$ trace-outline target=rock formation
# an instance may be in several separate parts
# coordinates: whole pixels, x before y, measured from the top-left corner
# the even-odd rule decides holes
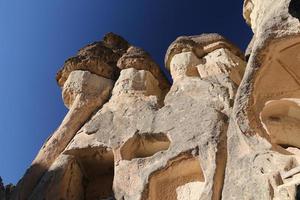
[[[300,139],[297,132],[299,125],[299,106],[300,72],[298,68],[300,53],[300,44],[299,1],[295,0],[244,0],[244,17],[253,30],[254,35],[248,51],[249,57],[244,77],[238,91],[230,121],[227,134],[228,154],[224,186],[222,194],[223,199],[241,199],[241,193],[244,199],[274,199],[278,200],[293,199],[299,199],[298,191],[300,182],[299,159],[300,154],[299,145]]]
[[[174,81],[171,86],[158,66],[147,52],[132,45],[123,38],[112,33],[107,34],[102,41],[91,44],[81,49],[75,57],[68,59],[56,77],[58,84],[62,89],[62,97],[69,110],[61,125],[45,143],[9,199],[14,200],[48,200],[57,199],[80,200],[108,199],[127,200],[236,200],[244,199],[273,200],[287,200],[300,199],[300,150],[300,72],[297,68],[300,62],[300,4],[298,0],[244,0],[244,17],[253,30],[254,35],[245,55],[233,44],[219,34],[206,34],[179,37],[168,48],[165,59],[165,64]],[[5,199],[3,185],[0,184],[0,200]]]
[[[5,186],[4,185],[3,181],[2,183],[2,179],[0,176],[0,200],[9,200],[11,197],[13,191],[15,187],[13,184],[9,184]]]

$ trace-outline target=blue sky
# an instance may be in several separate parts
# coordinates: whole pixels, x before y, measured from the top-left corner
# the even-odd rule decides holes
[[[60,90],[55,81],[55,74],[66,59],[76,53],[78,49],[91,42],[101,39],[106,32],[114,32],[121,35],[132,43],[147,50],[159,64],[163,65],[164,54],[169,44],[178,36],[214,32],[220,33],[244,50],[252,34],[242,17],[242,0],[232,0],[228,1],[212,0],[208,1],[200,0],[89,0],[53,0],[49,1],[33,0],[0,0],[0,66],[1,72],[0,89],[0,174],[6,183],[16,183],[28,167],[46,138],[57,128],[67,111],[62,102]]]

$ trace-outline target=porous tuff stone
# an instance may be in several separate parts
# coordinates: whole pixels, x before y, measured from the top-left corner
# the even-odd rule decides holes
[[[119,199],[138,199],[142,198],[149,199],[175,199],[177,187],[196,181],[203,183],[203,192],[199,195],[202,199],[217,198],[220,193],[222,184],[214,184],[214,177],[221,177],[224,172],[226,152],[225,138],[227,117],[220,109],[229,108],[230,93],[226,95],[225,99],[218,98],[218,93],[228,93],[226,89],[219,84],[203,80],[198,77],[187,77],[181,81],[174,83],[166,97],[164,107],[160,109],[155,95],[146,96],[144,92],[140,92],[140,88],[131,87],[131,82],[129,74],[134,74],[137,70],[125,69],[121,73],[112,93],[110,101],[106,104],[95,115],[82,129],[83,133],[97,136],[99,142],[113,149],[115,163],[113,188],[115,197]],[[228,78],[227,81],[234,87],[235,83]],[[111,121],[112,123],[104,125],[102,121]],[[197,121],[202,114],[203,120]],[[215,165],[218,161],[220,168]],[[130,92],[125,88],[131,88]],[[196,127],[202,127],[201,131]],[[122,85],[121,90],[118,85]]]
[[[200,59],[191,51],[181,52],[173,56],[171,62],[171,72],[174,82],[164,99],[162,93],[165,88],[162,83],[163,77],[149,55],[135,47],[130,47],[117,63],[121,71],[108,100],[105,104],[102,92],[106,89],[104,97],[108,98],[108,94],[111,89],[112,81],[94,74],[89,71],[73,70],[69,75],[63,86],[63,98],[66,106],[70,107],[70,112],[56,132],[46,143],[34,161],[31,168],[19,183],[13,199],[51,199],[55,198],[76,199],[114,198],[119,199],[184,199],[199,186],[199,193],[192,198],[209,199],[219,199],[221,194],[226,163],[227,148],[226,143],[226,134],[228,119],[231,112],[232,103],[245,66],[244,61],[233,52],[221,45],[206,54]],[[84,112],[86,108],[76,108],[83,103],[82,99],[98,99],[99,96],[104,101],[89,110],[89,119],[81,117],[79,113]],[[79,126],[63,126],[67,122]],[[190,67],[194,68],[192,73],[187,73]],[[33,167],[44,166],[42,170]],[[40,158],[48,157],[45,161]],[[188,65],[195,61],[195,65]],[[78,123],[79,118],[83,123]],[[71,119],[68,115],[74,115]],[[206,63],[202,62],[205,58]]]
[[[244,77],[238,91],[230,121],[228,132],[228,156],[223,193],[222,194],[223,199],[265,199],[288,200],[299,199],[299,173],[292,174],[289,178],[282,176],[299,167],[299,148],[299,136],[295,135],[298,129],[299,109],[298,103],[300,87],[299,81],[300,33],[300,24],[297,15],[297,3],[293,0],[245,0],[244,5],[244,17],[253,30],[254,35],[248,53],[249,58]]]
[[[72,71],[68,77],[68,80],[64,83],[63,93],[65,104],[70,107],[70,109],[59,127],[45,143],[23,177],[19,182],[15,193],[13,199],[28,199],[34,189],[40,181],[40,180],[45,173],[51,171],[50,168],[72,139],[81,127],[91,116],[95,110],[103,105],[108,98],[114,83],[110,80],[93,74],[87,71]]]
[[[174,55],[184,52],[193,52],[199,59],[201,58],[210,52],[220,48],[225,48],[229,49],[232,53],[243,59],[244,57],[243,53],[234,45],[222,36],[218,34],[214,33],[210,33],[208,34],[204,34],[192,36],[182,36],[178,37],[174,42],[173,41],[167,50],[165,58],[165,64],[168,70],[170,67],[170,63]]]
[[[82,98],[82,101],[86,101],[86,100],[90,101],[94,100],[98,102],[102,102],[106,99],[107,99],[111,89],[112,89],[113,85],[114,84],[112,80],[104,78],[86,71],[80,71],[76,70],[78,71],[72,71],[69,76],[63,87],[62,94],[63,100],[66,106],[66,107],[70,108],[79,96]]]
[[[120,36],[113,33],[109,33],[104,36],[102,41],[92,43],[81,49],[79,51],[75,57],[70,58],[66,60],[63,66],[57,74],[56,79],[60,87],[62,88],[70,73],[75,70],[83,70],[88,71],[92,73],[109,79],[116,80],[119,72],[118,68],[116,66],[118,60],[126,51],[129,46],[128,42]]]
[[[253,30],[254,35],[246,54],[247,64],[244,60],[244,56],[236,47],[218,34],[208,34],[180,37],[173,42],[168,49],[165,60],[166,66],[170,71],[174,81],[169,91],[163,87],[165,80],[149,55],[140,49],[124,43],[121,37],[116,37],[112,34],[104,38],[102,43],[107,49],[100,56],[102,61],[113,60],[112,68],[118,68],[116,77],[100,74],[107,80],[116,80],[111,92],[102,106],[94,107],[88,118],[72,131],[72,136],[64,140],[69,131],[63,132],[58,138],[54,134],[48,142],[57,138],[55,142],[68,141],[48,149],[51,153],[45,156],[52,161],[30,189],[20,181],[14,194],[26,193],[30,199],[91,199],[156,200],[160,199],[173,200],[179,199],[222,200],[256,199],[263,200],[292,200],[300,198],[300,144],[299,135],[300,103],[300,78],[298,66],[300,54],[300,41],[299,2],[295,0],[245,0],[244,5],[244,17]],[[77,95],[91,91],[84,88],[85,79],[76,68],[67,71],[62,85],[65,103],[71,110],[76,103]],[[85,68],[89,73],[88,77],[100,76],[94,72]],[[77,124],[78,117],[68,118],[72,123]],[[23,196],[13,196],[13,200],[28,199]],[[105,59],[112,52],[113,58]],[[92,85],[97,90],[100,85]],[[56,146],[60,149],[57,154]]]
[[[161,90],[165,91],[169,90],[170,86],[170,85],[167,80],[164,76],[160,69],[160,67],[154,61],[149,54],[142,49],[137,47],[131,46],[127,51],[118,61],[117,66],[121,69],[134,68],[140,70],[146,70],[152,73],[152,74],[159,82],[159,86]]]

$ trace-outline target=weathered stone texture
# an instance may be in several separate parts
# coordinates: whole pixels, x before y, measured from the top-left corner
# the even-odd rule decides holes
[[[244,17],[253,30],[254,35],[245,55],[236,47],[223,37],[217,34],[207,34],[179,37],[168,48],[165,59],[166,68],[170,71],[173,81],[171,86],[158,66],[147,52],[130,44],[121,37],[111,33],[107,34],[101,42],[96,42],[81,49],[76,56],[66,61],[62,69],[58,72],[57,80],[62,89],[62,96],[65,104],[70,110],[60,126],[46,142],[18,185],[11,200],[67,199],[74,200],[108,199],[127,200],[248,200],[252,199],[267,200],[289,200],[300,199],[300,141],[299,137],[300,125],[300,41],[299,2],[292,0],[244,0]],[[5,195],[0,183],[0,200]]]
[[[245,0],[244,5],[244,17],[253,30],[254,34],[248,53],[249,58],[243,80],[238,91],[230,121],[228,132],[228,157],[224,187],[222,195],[223,199],[274,199],[278,200],[291,199],[298,199],[297,193],[300,181],[297,170],[299,157],[299,149],[290,147],[297,147],[299,143],[299,137],[294,134],[298,129],[298,102],[300,85],[299,84],[299,42],[300,24],[295,12],[291,7],[295,6],[292,0],[282,0],[278,1],[266,0]]]
[[[75,70],[83,70],[88,71],[99,76],[114,80],[116,79],[119,71],[116,66],[118,59],[125,53],[129,46],[127,41],[121,37],[112,33],[107,33],[104,37],[102,41],[92,43],[81,49],[79,51],[76,56],[68,59],[64,64],[57,74],[56,79],[60,87],[62,88],[70,73]]]

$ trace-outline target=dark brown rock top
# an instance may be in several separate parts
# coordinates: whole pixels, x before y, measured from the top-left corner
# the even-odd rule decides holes
[[[86,70],[97,75],[101,76],[106,78],[115,80],[119,71],[116,65],[118,60],[126,51],[130,44],[123,38],[113,33],[108,33],[103,37],[102,41],[92,43],[79,50],[76,56],[70,58],[66,60],[63,66],[57,74],[56,79],[60,87],[62,87],[71,72],[75,70]]]
[[[215,33],[211,33],[209,34],[205,34],[190,36],[181,36],[177,38],[174,42],[172,42],[168,49],[166,53],[165,60],[165,64],[168,69],[169,69],[171,60],[174,55],[184,52],[190,52],[190,51],[194,52],[196,56],[200,58],[213,51],[220,48],[224,48],[228,49],[234,53],[234,54],[243,59],[244,59],[244,56],[242,52],[234,45],[221,35]]]
[[[164,76],[160,69],[159,65],[155,62],[147,52],[140,48],[139,47],[131,46],[127,51],[118,61],[117,66],[121,69],[134,68],[140,70],[146,70],[152,73],[153,76],[159,81],[159,85],[162,90],[164,90],[170,87],[170,86],[167,80]]]

